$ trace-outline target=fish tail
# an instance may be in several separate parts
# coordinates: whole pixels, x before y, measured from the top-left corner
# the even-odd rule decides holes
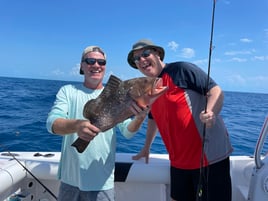
[[[79,138],[71,145],[76,148],[79,153],[85,152],[84,151],[87,147],[89,143],[89,141],[81,140],[83,139]]]

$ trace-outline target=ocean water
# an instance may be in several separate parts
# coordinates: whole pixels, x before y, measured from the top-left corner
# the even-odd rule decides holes
[[[72,82],[63,81],[32,79],[14,78],[0,77],[0,98],[1,102],[0,107],[0,151],[55,151],[60,151],[61,147],[61,137],[47,132],[45,125],[47,115],[55,99],[55,95],[61,86]],[[254,154],[255,146],[265,119],[268,115],[268,94],[233,92],[225,92],[225,102],[221,114],[226,124],[234,150],[233,155],[248,155],[252,156]],[[137,153],[142,147],[145,139],[146,123],[144,123],[138,133],[132,139],[125,139],[119,132],[117,136],[117,152],[126,152]],[[160,136],[158,134],[152,146],[151,153],[167,153]],[[262,153],[266,153],[268,149],[268,142],[267,138]]]

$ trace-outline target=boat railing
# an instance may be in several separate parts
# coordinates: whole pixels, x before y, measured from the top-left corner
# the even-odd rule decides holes
[[[265,120],[259,136],[256,146],[254,155],[256,167],[258,169],[260,169],[264,164],[261,158],[262,148],[263,150],[265,140],[267,136],[268,132],[268,115]]]

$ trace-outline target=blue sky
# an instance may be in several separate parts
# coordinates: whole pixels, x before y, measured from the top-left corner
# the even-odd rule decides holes
[[[163,47],[166,51],[165,62],[182,61],[191,61],[207,72],[213,0],[181,0],[149,1],[139,0],[133,1],[121,0],[105,1],[77,0],[68,1],[58,0],[47,0],[43,1],[31,0],[1,0],[0,5],[0,22],[1,26],[0,37],[0,76],[59,80],[82,81],[83,77],[78,74],[79,64],[82,51],[86,46],[97,45],[103,48],[107,55],[107,67],[106,82],[110,74],[114,74],[124,80],[143,75],[138,71],[131,68],[126,61],[127,55],[133,43],[142,38],[146,38]],[[214,48],[212,53],[210,74],[223,89],[227,91],[258,92],[268,93],[268,0],[262,0],[255,1],[249,0],[218,0],[216,4],[213,41]]]

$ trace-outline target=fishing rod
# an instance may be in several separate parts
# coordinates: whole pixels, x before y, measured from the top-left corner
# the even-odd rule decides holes
[[[28,173],[43,187],[49,194],[55,198],[56,201],[57,199],[57,198],[54,193],[39,180],[32,172],[17,159],[14,154],[10,152],[10,151],[6,149],[4,145],[0,144],[0,146],[2,146],[7,153],[8,151],[8,156],[10,156],[24,168],[22,169],[25,169],[27,173]]]
[[[199,179],[196,196],[196,201],[202,201],[203,193],[204,193],[203,190],[205,180],[204,169],[205,171],[204,164],[204,150],[205,146],[206,128],[206,123],[204,123],[203,128],[202,138],[203,136],[202,144],[202,149],[200,163],[200,172]],[[205,100],[205,105],[204,112],[207,113],[208,95],[208,88],[210,77],[211,56],[212,55],[213,43],[214,24],[214,19],[216,3],[216,0],[213,0],[212,18],[211,27],[211,31],[209,49],[208,66],[207,75]],[[207,191],[208,191],[208,186],[206,187]],[[208,192],[206,195],[208,199]]]

